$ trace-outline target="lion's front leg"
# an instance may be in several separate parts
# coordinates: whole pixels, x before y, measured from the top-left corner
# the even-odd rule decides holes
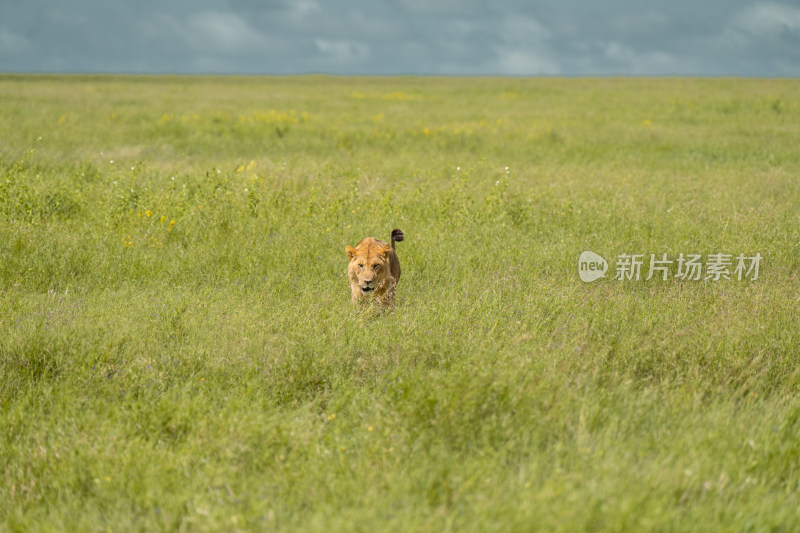
[[[387,281],[385,290],[378,298],[379,303],[387,307],[390,307],[394,305],[396,288],[396,280],[390,277]]]
[[[354,304],[358,303],[361,299],[363,295],[362,291],[360,289],[357,284],[351,283],[352,304],[353,303]]]

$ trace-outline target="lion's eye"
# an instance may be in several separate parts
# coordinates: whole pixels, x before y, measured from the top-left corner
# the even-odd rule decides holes
[[[359,266],[358,264],[359,268],[363,269],[364,268],[364,264],[359,264]]]
[[[373,264],[373,270],[378,270],[378,269],[380,265],[379,264],[375,264],[374,266]]]

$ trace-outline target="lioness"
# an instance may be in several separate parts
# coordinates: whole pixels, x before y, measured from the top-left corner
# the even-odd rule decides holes
[[[370,237],[364,238],[355,247],[347,246],[346,251],[350,260],[348,268],[348,274],[354,303],[367,299],[370,295],[374,295],[375,301],[384,306],[390,306],[394,303],[396,285],[400,277],[401,271],[399,260],[395,251],[395,242],[403,241],[405,235],[398,228],[391,231],[391,244]]]

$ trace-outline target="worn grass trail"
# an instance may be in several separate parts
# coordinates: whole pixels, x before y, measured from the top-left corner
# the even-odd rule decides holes
[[[798,272],[800,268],[800,84],[795,80],[653,79],[176,78],[0,76],[0,530],[110,530],[487,531],[789,530],[800,521],[800,345]],[[403,269],[396,308],[389,314],[350,306],[344,247],[368,235],[384,239],[395,226],[406,233],[397,250]],[[668,279],[634,280],[614,280],[614,260],[621,254],[664,255],[763,255],[758,279],[680,281],[673,262]],[[588,284],[578,279],[578,255],[588,249],[610,261],[608,277]]]

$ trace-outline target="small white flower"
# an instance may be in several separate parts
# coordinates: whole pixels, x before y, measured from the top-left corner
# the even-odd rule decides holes
[[[135,168],[133,165],[131,168],[132,171],[136,169]]]
[[[110,160],[110,164],[113,164],[114,162],[114,160]]]
[[[116,179],[113,183],[115,186],[117,183]]]
[[[460,166],[457,166],[456,170],[459,171],[460,171]]]
[[[173,182],[175,179],[175,177],[173,176],[170,178]]]
[[[247,186],[246,188],[245,186],[244,191],[247,192],[248,190]]]

